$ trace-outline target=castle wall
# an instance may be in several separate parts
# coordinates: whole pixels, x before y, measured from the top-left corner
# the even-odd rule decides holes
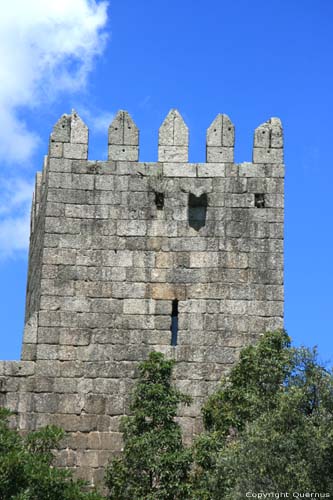
[[[106,460],[121,449],[120,416],[128,413],[129,395],[137,373],[137,362],[145,359],[151,350],[157,350],[176,360],[175,383],[193,397],[193,405],[179,410],[185,441],[189,442],[201,429],[200,408],[207,397],[236,360],[241,347],[255,340],[260,334],[283,326],[283,235],[284,177],[282,131],[279,119],[272,119],[255,130],[253,163],[234,164],[233,160],[234,128],[228,117],[219,114],[207,131],[207,163],[188,163],[188,130],[178,112],[172,109],[159,130],[159,161],[155,163],[138,162],[139,132],[127,112],[119,112],[109,129],[109,161],[87,161],[88,130],[75,112],[60,119],[51,135],[49,152],[42,175],[38,175],[33,207],[25,331],[21,362],[0,362],[0,403],[17,412],[16,423],[22,429],[33,429],[52,423],[62,426],[68,433],[57,463],[78,469],[80,475],[95,482],[100,480]],[[178,331],[172,335],[171,326],[177,310]]]

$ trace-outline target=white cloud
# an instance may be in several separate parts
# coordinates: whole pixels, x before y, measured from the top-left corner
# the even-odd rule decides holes
[[[0,136],[0,155],[9,161],[28,159],[38,144],[38,137],[32,132],[28,131],[26,125],[20,118],[19,112],[26,107],[36,107],[55,98],[62,91],[76,91],[83,87],[95,56],[101,53],[105,47],[106,35],[102,32],[107,20],[107,2],[97,3],[93,0],[59,0],[50,2],[43,0],[10,0],[2,10],[0,19],[0,125],[2,132]]]
[[[28,246],[29,239],[30,219],[30,210],[33,188],[32,184],[20,178],[13,178],[11,179],[0,179],[1,202],[0,203],[0,259],[11,257],[19,251],[25,252]]]
[[[0,221],[0,259],[6,259],[18,254],[26,255],[29,240],[30,218],[29,211],[20,216],[18,215],[1,220]]]
[[[90,117],[90,122],[93,129],[97,132],[106,133],[108,129],[109,126],[113,120],[114,116],[114,113],[108,112],[102,112],[98,114]]]
[[[1,9],[0,24],[0,156],[3,164],[16,164],[15,177],[5,180],[0,178],[0,258],[16,255],[20,251],[26,250],[28,245],[30,210],[32,191],[31,184],[20,178],[18,170],[23,163],[28,163],[39,143],[39,137],[29,126],[22,117],[27,109],[33,109],[37,112],[43,105],[47,105],[58,97],[61,92],[76,92],[84,87],[95,57],[102,53],[106,42],[107,2],[91,0],[11,0]]]
[[[30,204],[32,199],[32,193],[34,188],[33,184],[21,178],[11,178],[9,179],[0,179],[0,189],[1,193],[0,208],[0,216],[11,212],[14,210],[20,210],[22,206],[26,204]]]
[[[102,111],[96,107],[88,108],[83,105],[78,104],[77,108],[81,117],[85,120],[90,130],[93,130],[98,133],[106,134],[109,126],[113,120],[115,115],[114,113],[107,111]]]

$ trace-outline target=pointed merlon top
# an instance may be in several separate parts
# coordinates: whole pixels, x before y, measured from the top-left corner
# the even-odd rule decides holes
[[[70,142],[76,144],[88,144],[88,128],[83,121],[79,116],[75,110],[73,108],[71,115],[71,137]]]
[[[283,131],[281,122],[279,118],[274,118],[274,117],[256,128],[254,135],[253,160],[254,163],[283,163]]]
[[[51,134],[51,138],[52,142],[63,142],[61,143],[69,142],[75,144],[88,144],[88,128],[74,109],[72,112],[70,115],[66,114],[62,115],[60,119],[56,123]]]
[[[180,113],[175,109],[171,109],[162,124],[159,130],[159,145],[166,146],[188,146],[188,128],[185,123]]]
[[[119,110],[109,127],[108,132],[108,159],[116,161],[138,161],[139,153],[139,130],[131,117],[127,111]]]
[[[175,109],[172,108],[163,122],[159,130],[158,149],[158,160],[162,162],[188,162],[188,147],[189,137],[188,128],[179,112]]]
[[[210,126],[207,130],[207,146],[232,147],[234,146],[235,137],[235,133],[234,126],[230,119],[227,115],[223,114],[218,114]]]
[[[53,128],[53,130],[51,134],[51,141],[56,142],[70,142],[71,130],[71,115],[65,114],[63,114],[59,120],[56,123]]]
[[[109,145],[121,145],[138,146],[139,142],[139,131],[136,125],[131,117],[127,111],[120,110],[115,117],[109,127],[108,132],[108,141]]]
[[[234,162],[234,153],[235,131],[234,126],[229,117],[224,114],[218,114],[210,126],[207,130],[206,139],[206,160],[208,163],[217,162]]]
[[[88,128],[74,109],[70,115],[64,114],[57,122],[54,127],[50,137],[49,152],[48,157],[53,158],[80,159],[87,159],[88,155]]]
[[[279,118],[272,117],[266,122],[261,125],[255,130],[254,139],[254,147],[271,148],[283,148],[283,131],[281,121]]]

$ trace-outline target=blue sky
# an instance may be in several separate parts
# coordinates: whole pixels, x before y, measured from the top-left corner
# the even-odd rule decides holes
[[[188,0],[91,2],[87,0],[59,0],[55,2],[40,0],[13,0],[3,8],[0,23],[0,154],[2,159],[0,169],[0,314],[1,320],[0,359],[19,359],[22,338],[27,262],[28,214],[35,171],[41,168],[43,156],[47,152],[48,136],[53,125],[60,115],[74,107],[90,127],[90,159],[106,159],[107,127],[117,109],[128,109],[140,129],[140,161],[157,160],[157,135],[159,126],[170,108],[177,107],[190,128],[190,161],[205,161],[205,131],[218,112],[229,114],[236,127],[236,161],[251,161],[253,130],[273,115],[280,117],[284,125],[286,174],[285,263],[286,327],[296,344],[318,345],[321,358],[333,362],[332,310],[333,306],[332,277],[333,237],[332,210],[333,172],[332,161],[333,127],[332,122],[333,90],[333,3],[329,0],[279,0],[275,2],[264,0]]]

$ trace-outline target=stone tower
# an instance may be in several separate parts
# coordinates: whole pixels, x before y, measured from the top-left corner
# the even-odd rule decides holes
[[[110,126],[108,136],[108,161],[88,161],[88,129],[76,113],[62,116],[53,129],[43,171],[37,174],[31,217],[31,230],[25,328],[21,361],[0,362],[0,404],[15,411],[18,426],[22,429],[34,429],[53,422],[69,432],[58,457],[58,463],[77,469],[80,475],[94,482],[99,480],[107,459],[121,448],[120,417],[128,412],[128,397],[135,378],[138,361],[145,359],[151,350],[161,351],[177,361],[174,374],[176,385],[194,397],[192,406],[179,410],[186,442],[200,430],[200,409],[205,398],[213,391],[221,377],[236,360],[241,347],[255,340],[261,332],[283,327],[283,250],[284,178],[282,130],[280,121],[274,117],[256,129],[254,137],[253,163],[234,164],[234,126],[226,115],[218,115],[207,131],[206,163],[188,163],[188,129],[178,111],[172,109],[159,130],[158,163],[139,163],[139,131],[128,113],[120,110]]]

